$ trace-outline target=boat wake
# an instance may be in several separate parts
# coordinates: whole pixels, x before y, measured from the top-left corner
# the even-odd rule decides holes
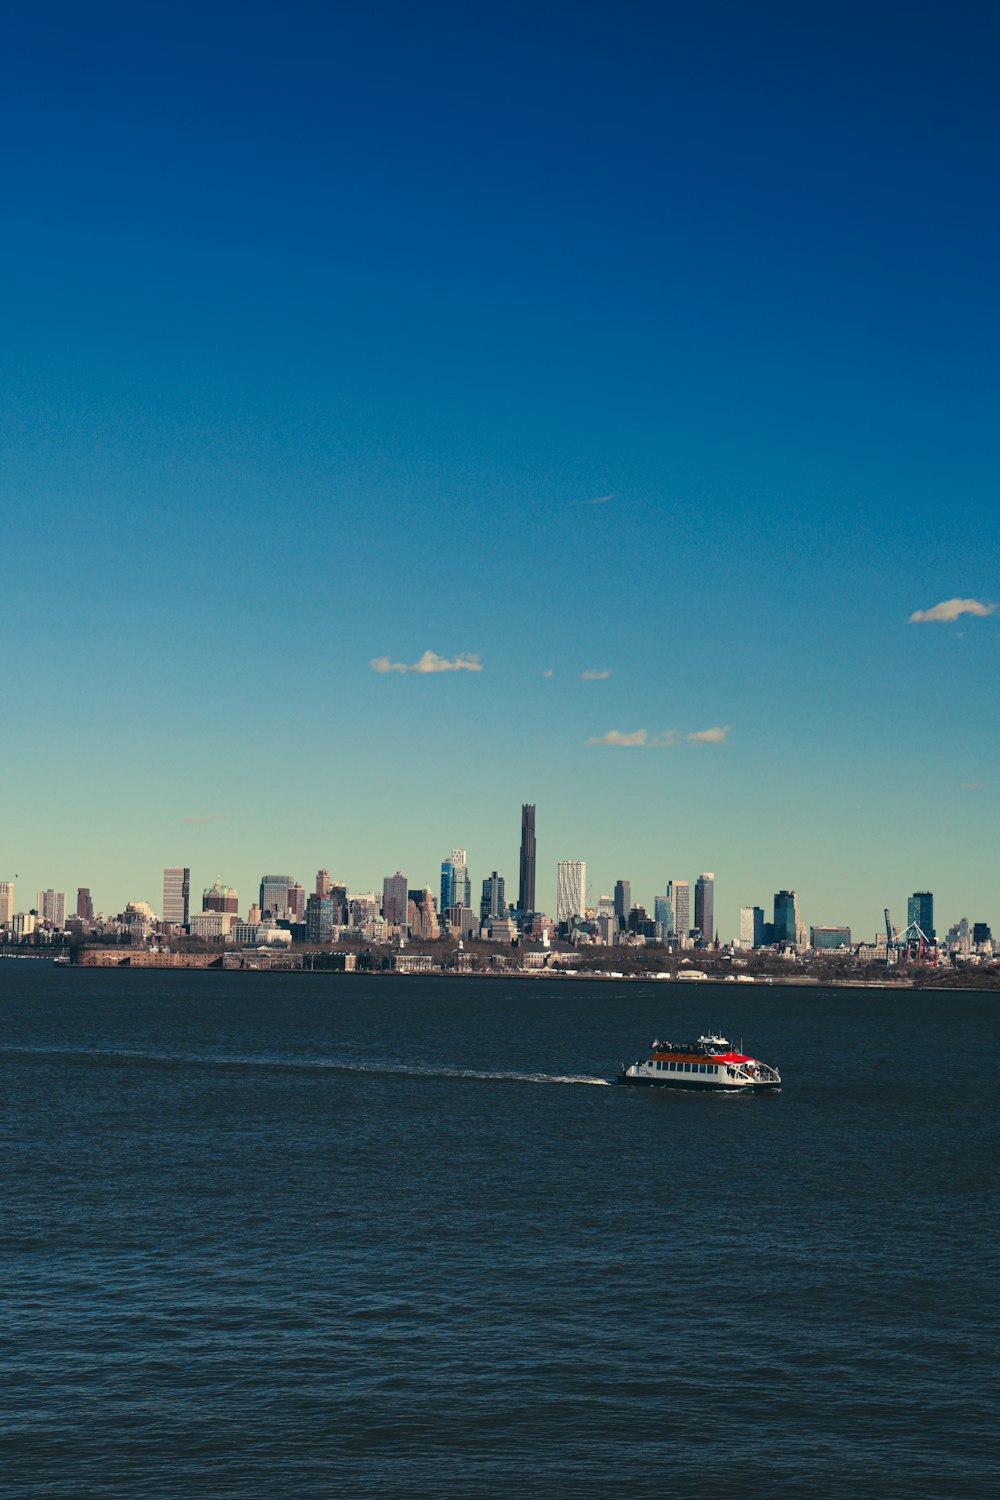
[[[487,1070],[387,1062],[379,1064],[322,1058],[157,1052],[123,1049],[80,1048],[0,1045],[0,1055],[46,1056],[98,1063],[136,1062],[162,1066],[215,1067],[293,1071],[302,1070],[321,1070],[352,1075],[512,1083],[608,1086],[612,1080],[590,1075],[568,1075],[508,1070]]]

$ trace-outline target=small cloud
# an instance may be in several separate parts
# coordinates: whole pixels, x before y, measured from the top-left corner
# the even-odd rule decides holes
[[[220,813],[215,813],[206,815],[188,815],[181,819],[182,824],[189,826],[193,826],[215,822],[223,819],[224,815]]]
[[[404,673],[431,674],[443,672],[460,671],[478,672],[483,669],[479,653],[460,653],[450,660],[427,649],[415,663],[409,664],[393,661],[387,656],[371,659],[370,666],[374,671],[381,674],[392,673]]]
[[[609,494],[571,502],[571,505],[580,506],[593,506],[606,504],[618,498],[614,492]]]
[[[725,742],[730,731],[730,726],[715,726],[700,731],[688,733],[685,737],[690,743],[711,744],[720,744]]]
[[[990,616],[997,608],[996,603],[987,603],[975,599],[953,598],[941,602],[928,609],[915,611],[908,619],[908,623],[951,622],[965,614],[980,617]]]
[[[589,744],[610,745],[632,747],[646,746],[649,742],[648,731],[641,728],[631,732],[624,732],[614,729],[601,736],[590,737],[587,742]]]
[[[960,785],[962,789],[972,790],[976,791],[985,789],[982,783],[973,781],[963,782]]]
[[[612,676],[612,671],[609,669],[598,670],[597,668],[581,671],[580,676],[582,680],[606,680]]]
[[[554,669],[550,668],[545,670],[543,674],[544,678],[550,679],[554,677]]]

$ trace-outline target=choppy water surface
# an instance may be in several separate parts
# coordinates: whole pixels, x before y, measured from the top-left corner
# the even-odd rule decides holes
[[[4,1080],[0,1471],[10,1494],[50,1497],[599,1497],[615,1489],[638,1497],[982,1497],[996,1464],[996,1261],[994,1247],[998,1002],[986,996],[568,982],[83,972],[0,962],[0,1051]],[[656,1034],[680,1035],[720,1028],[783,1070],[781,1094],[744,1098],[603,1087]]]

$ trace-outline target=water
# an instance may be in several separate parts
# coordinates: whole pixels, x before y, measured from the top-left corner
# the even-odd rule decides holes
[[[4,1080],[0,1488],[15,1496],[77,1497],[602,1497],[615,1488],[632,1497],[977,1497],[988,1495],[997,1455],[995,1192],[998,1002],[986,995],[566,982],[64,971],[10,961],[0,964],[0,1051]],[[783,1070],[781,1094],[743,1098],[603,1086],[657,1034],[693,1034],[713,1026]]]

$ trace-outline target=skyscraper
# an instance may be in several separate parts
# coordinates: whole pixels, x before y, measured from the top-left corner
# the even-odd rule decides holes
[[[774,895],[773,940],[776,944],[782,943],[795,944],[797,940],[798,916],[796,890],[781,890]]]
[[[45,891],[38,892],[36,898],[36,910],[39,920],[49,923],[54,929],[61,930],[65,927],[66,905],[66,898],[65,893],[50,889]]]
[[[706,872],[699,876],[695,884],[695,910],[694,925],[701,933],[703,942],[710,945],[714,940],[714,873]]]
[[[187,925],[189,920],[190,870],[185,867],[166,867],[163,871],[163,895],[162,918],[163,922],[178,925]]]
[[[9,927],[12,922],[14,911],[14,882],[4,881],[0,883],[0,927]]]
[[[227,887],[221,880],[217,880],[211,887],[203,891],[202,904],[202,912],[216,912],[238,914],[239,908],[238,892],[233,888]]]
[[[687,881],[669,881],[667,887],[667,899],[673,915],[672,936],[677,939],[689,937],[691,924],[690,901],[690,887]]]
[[[88,923],[92,922],[94,918],[94,906],[89,888],[78,888],[76,913],[79,920]],[[0,924],[2,924],[2,916],[0,916]]]
[[[481,923],[486,924],[490,919],[507,917],[507,908],[505,898],[505,881],[497,872],[493,871],[491,875],[482,882],[480,913]]]
[[[586,861],[563,860],[558,862],[557,871],[557,890],[556,917],[557,923],[567,923],[584,914],[586,907]]]
[[[630,882],[625,880],[618,880],[615,885],[614,896],[614,908],[620,931],[627,930],[629,914],[632,908]]]
[[[917,923],[926,938],[931,939],[935,938],[933,910],[933,894],[928,891],[914,892],[908,899],[907,906],[907,925]]]
[[[522,914],[533,913],[536,908],[536,850],[535,823],[536,805],[525,803],[522,807],[522,819],[520,855],[518,908]]]
[[[407,876],[398,870],[394,875],[385,877],[383,883],[383,904],[382,909],[385,920],[392,925],[406,925],[408,912],[408,887]]]
[[[271,914],[272,918],[284,917],[289,907],[289,892],[296,883],[290,875],[266,875],[261,879],[259,901],[262,912]]]
[[[758,906],[748,906],[740,908],[740,947],[746,949],[754,949],[763,945],[764,931],[764,909]]]
[[[330,894],[331,883],[329,873],[326,869],[321,869],[317,871],[315,890],[315,894],[319,896],[326,896]]]
[[[441,863],[440,909],[443,914],[455,905],[467,907],[471,905],[471,881],[468,873],[466,851],[459,849],[453,849],[449,858]]]

